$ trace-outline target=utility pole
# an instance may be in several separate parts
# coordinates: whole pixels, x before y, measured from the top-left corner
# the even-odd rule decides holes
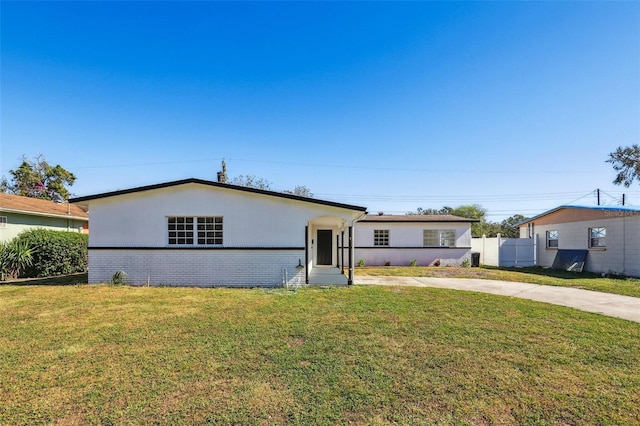
[[[600,189],[595,190],[597,191],[597,205],[600,206]]]

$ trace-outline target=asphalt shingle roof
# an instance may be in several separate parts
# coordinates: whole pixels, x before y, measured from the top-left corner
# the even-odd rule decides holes
[[[42,215],[59,217],[63,216],[78,219],[88,220],[88,214],[86,210],[76,205],[67,203],[56,203],[52,201],[44,200],[4,193],[0,193],[0,212],[14,212],[18,213]]]

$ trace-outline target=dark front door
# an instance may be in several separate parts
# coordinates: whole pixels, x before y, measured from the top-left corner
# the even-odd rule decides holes
[[[333,241],[332,234],[333,236],[332,230],[317,230],[317,265],[332,265],[332,249]]]

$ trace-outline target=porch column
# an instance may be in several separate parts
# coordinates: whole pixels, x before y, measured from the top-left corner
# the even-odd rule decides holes
[[[344,231],[345,230],[341,231],[341,268],[341,273],[344,275],[345,270],[344,265],[345,267],[344,256]]]
[[[348,231],[348,237],[349,254],[348,258],[349,264],[348,285],[352,285],[353,283],[354,270],[353,263],[353,226],[349,226]]]
[[[309,262],[309,258],[308,253],[309,255],[308,233],[309,227],[307,226],[309,225],[305,226],[305,265],[304,263],[305,271],[305,284],[309,285],[309,270],[308,266]]]
[[[336,257],[337,267],[340,268],[340,259],[339,255],[340,251],[340,238],[338,234],[336,234]]]

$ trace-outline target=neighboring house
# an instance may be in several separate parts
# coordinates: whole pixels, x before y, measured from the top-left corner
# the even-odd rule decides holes
[[[0,193],[0,242],[11,240],[24,230],[39,228],[75,232],[88,233],[88,215],[86,211],[78,206],[67,203],[58,203],[51,201],[3,193]]]
[[[197,179],[182,180],[77,198],[71,202],[90,208],[91,230],[89,237],[89,283],[108,282],[115,272],[122,270],[127,274],[127,281],[132,284],[208,286],[279,286],[284,284],[351,283],[353,279],[353,226],[367,211],[362,207]],[[348,278],[342,274],[344,257],[348,266]]]
[[[355,238],[355,253],[356,261],[363,260],[365,265],[409,265],[412,260],[416,260],[417,265],[427,266],[437,264],[444,265],[460,265],[466,260],[471,261],[471,224],[477,220],[450,215],[382,215],[368,215],[357,223]]]
[[[597,206],[573,206],[563,205],[526,220],[519,225],[521,238],[537,238],[537,265],[544,267],[552,266],[559,250],[567,249],[576,250],[587,250],[584,270],[597,273],[610,272],[632,276],[640,276],[640,209],[625,207]]]

